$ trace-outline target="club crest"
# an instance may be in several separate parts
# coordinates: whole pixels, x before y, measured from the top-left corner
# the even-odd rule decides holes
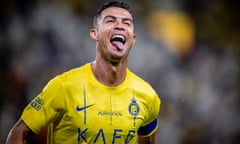
[[[132,98],[131,102],[128,107],[129,112],[132,116],[136,117],[139,113],[140,109],[139,105],[137,104],[137,100],[134,98]]]

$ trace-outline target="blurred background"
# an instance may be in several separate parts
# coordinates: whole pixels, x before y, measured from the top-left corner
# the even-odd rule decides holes
[[[137,40],[132,50],[129,63],[130,69],[152,84],[161,98],[162,102],[159,118],[159,129],[157,133],[157,144],[240,144],[240,71],[239,67],[240,61],[240,25],[239,2],[234,0],[128,0],[135,14],[135,31],[137,35]],[[90,39],[89,30],[92,26],[92,19],[98,6],[105,1],[99,0],[2,0],[0,7],[0,139],[0,143],[4,143],[8,132],[19,117],[23,109],[33,97],[37,95],[48,81],[56,75],[72,68],[94,60],[95,56],[95,42]]]

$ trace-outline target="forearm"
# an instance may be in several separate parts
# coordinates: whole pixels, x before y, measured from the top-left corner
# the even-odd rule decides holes
[[[146,137],[138,136],[138,144],[155,144],[155,133],[154,133],[150,136]]]
[[[24,134],[16,132],[17,131],[10,131],[10,132],[7,138],[6,144],[26,144],[26,142]]]
[[[6,143],[7,144],[26,144],[26,141],[27,137],[33,132],[22,122],[24,121],[19,120],[10,131],[7,138]]]

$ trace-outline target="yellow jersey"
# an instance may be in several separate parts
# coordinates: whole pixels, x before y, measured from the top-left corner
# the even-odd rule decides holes
[[[145,136],[150,135],[158,129],[157,118],[160,108],[160,100],[158,96],[151,86],[128,69],[124,82],[116,87],[109,87],[102,84],[96,80],[91,69],[91,64],[89,63],[81,67],[73,69],[55,77],[47,84],[39,95],[34,98],[24,110],[21,118],[33,132],[38,133],[44,128],[48,126],[48,130],[47,143],[50,144],[127,144],[136,144],[137,134]]]

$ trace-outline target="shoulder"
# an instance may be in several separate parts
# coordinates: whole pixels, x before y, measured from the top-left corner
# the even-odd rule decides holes
[[[129,70],[128,69],[129,81],[130,83],[133,88],[134,89],[139,91],[143,93],[145,93],[150,96],[155,96],[157,95],[155,90],[149,82],[148,82],[144,79],[133,72]]]
[[[55,78],[60,80],[61,81],[66,81],[64,82],[78,79],[82,79],[80,78],[87,76],[90,72],[90,64],[88,63],[79,67],[73,68],[60,74],[55,77]]]
[[[69,85],[76,84],[76,82],[82,81],[86,80],[87,75],[89,75],[90,64],[86,63],[88,64],[83,65],[79,67],[73,68],[69,70],[57,75],[50,80],[48,82],[45,86],[44,89],[48,88],[55,88],[53,87],[60,88]]]

